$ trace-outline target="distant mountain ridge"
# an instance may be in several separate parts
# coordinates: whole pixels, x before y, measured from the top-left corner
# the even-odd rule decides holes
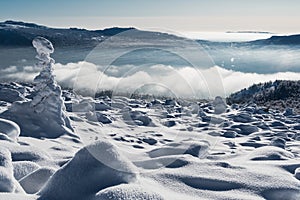
[[[12,66],[16,66],[21,68],[25,66],[31,66],[35,64],[35,61],[31,41],[38,36],[42,36],[52,42],[55,47],[55,52],[52,54],[54,59],[63,64],[70,63],[74,63],[85,60],[88,54],[101,43],[112,36],[117,36],[113,39],[108,41],[109,45],[114,45],[115,48],[119,48],[123,45],[124,49],[130,45],[137,45],[141,47],[151,46],[152,47],[156,45],[159,49],[162,45],[171,46],[178,41],[186,40],[184,38],[166,33],[156,32],[136,29],[131,27],[125,28],[114,27],[101,30],[91,30],[76,28],[52,28],[32,23],[9,21],[0,22],[0,69]]]
[[[45,26],[39,25],[33,23],[21,22],[8,20],[4,22],[0,22],[0,46],[31,46],[31,41],[37,36],[42,36],[47,38],[53,42],[57,46],[61,46],[65,45],[69,46],[78,45],[86,45],[91,46],[98,45],[99,41],[103,40],[107,37],[118,34],[125,31],[132,30],[137,30],[131,27],[127,28],[123,28],[115,27],[102,30],[91,30],[75,28],[50,28]]]
[[[31,41],[37,36],[42,36],[52,41],[55,46],[71,46],[78,45],[91,46],[95,46],[106,38],[120,33],[125,31],[132,30],[138,31],[144,33],[154,33],[156,32],[145,31],[139,30],[135,28],[131,27],[126,28],[114,27],[101,30],[90,30],[78,28],[53,28],[33,23],[17,21],[8,20],[4,22],[0,22],[0,46],[31,46]],[[251,42],[246,42],[251,44],[274,45],[300,45],[300,33],[299,35],[281,36],[273,36],[268,39],[259,40]],[[162,38],[166,36],[169,37],[172,35],[166,34],[162,34],[158,37]],[[205,43],[209,41],[199,40],[197,41]],[[250,31],[245,31],[243,32],[247,33]],[[270,33],[268,32],[260,32],[263,33]]]
[[[253,43],[258,43],[266,45],[300,45],[300,34],[296,34],[298,35],[281,36],[273,36],[268,39],[254,41]]]

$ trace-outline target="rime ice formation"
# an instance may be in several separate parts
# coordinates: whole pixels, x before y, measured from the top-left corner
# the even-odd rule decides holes
[[[62,94],[61,89],[54,79],[53,70],[53,65],[55,61],[49,55],[55,51],[50,41],[42,37],[38,37],[33,40],[32,44],[36,49],[38,55],[35,57],[40,61],[36,64],[43,69],[38,76],[36,76],[34,80],[35,84],[35,92],[36,94],[30,104],[36,113],[47,112],[45,113],[58,124],[55,125],[66,125],[71,128],[69,119],[66,116],[64,112],[65,108],[64,103],[62,98]]]
[[[35,85],[33,95],[33,99],[29,101],[15,102],[8,111],[3,114],[4,118],[7,118],[18,123],[21,129],[21,135],[26,136],[55,138],[67,133],[72,135],[72,129],[69,118],[66,115],[64,111],[65,107],[63,102],[61,89],[54,79],[53,68],[54,61],[49,55],[55,51],[50,41],[42,37],[38,37],[33,40],[32,44],[36,48],[37,54],[36,58],[39,60],[37,64],[38,67],[42,68],[41,73],[34,78],[34,83]]]
[[[60,113],[62,109],[63,101],[61,97],[61,90],[59,86],[55,83],[54,77],[52,73],[53,69],[52,64],[53,66],[54,60],[49,55],[55,51],[51,43],[47,40],[41,37],[38,37],[33,40],[32,44],[36,49],[38,55],[36,57],[39,61],[37,64],[38,67],[43,68],[39,75],[34,78],[35,88],[36,95],[31,102],[31,106],[33,107],[35,112],[39,113],[44,111],[47,107],[45,106],[50,106],[56,113]]]

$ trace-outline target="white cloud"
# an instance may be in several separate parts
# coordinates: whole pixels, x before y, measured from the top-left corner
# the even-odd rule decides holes
[[[196,97],[200,98],[207,97],[213,97],[217,95],[227,95],[256,83],[278,80],[278,79],[287,80],[300,80],[300,73],[288,72],[269,74],[245,73],[221,68],[216,66],[208,69],[197,69],[190,67],[186,67],[176,68],[171,66],[159,65],[154,65],[146,68],[127,65],[125,69],[131,73],[124,73],[124,77],[119,74],[124,70],[123,66],[111,66],[113,72],[119,76],[114,76],[110,73],[106,74],[101,71],[102,67],[86,62],[79,62],[77,63],[69,63],[65,65],[59,64],[55,64],[54,68],[54,72],[56,79],[62,86],[77,89],[87,89],[91,91],[112,89],[115,92],[123,92],[132,93],[136,91],[153,92],[155,91],[172,93],[176,96],[189,97]],[[23,67],[23,71],[15,72],[15,68],[11,67],[4,76],[0,76],[0,79],[6,78],[7,79],[23,81],[31,81],[36,75],[36,67]]]
[[[15,66],[10,66],[10,67],[3,69],[0,70],[1,73],[12,73],[17,72],[17,67]]]

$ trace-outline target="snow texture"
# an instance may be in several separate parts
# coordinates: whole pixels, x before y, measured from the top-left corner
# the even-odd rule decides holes
[[[38,192],[44,185],[54,173],[55,171],[54,169],[47,167],[43,168],[40,168],[33,172],[27,175],[18,181],[27,194],[33,194]]]
[[[41,192],[40,191],[41,196],[40,200],[49,199],[57,200],[56,199],[76,200],[87,199],[94,195],[101,190],[106,188],[124,183],[129,183],[134,181],[136,177],[133,165],[124,157],[118,153],[117,148],[107,142],[99,141],[83,148],[77,152],[73,159],[54,174]]]
[[[55,51],[50,41],[42,37],[38,37],[33,40],[32,44],[36,48],[37,54],[36,58],[40,61],[36,65],[42,69],[39,75],[37,75],[34,79],[35,88],[34,86],[33,99],[30,101],[26,101],[14,102],[8,111],[4,112],[2,116],[5,118],[10,119],[18,123],[21,128],[21,136],[45,137],[54,138],[66,134],[72,135],[72,129],[69,118],[66,116],[64,103],[62,97],[62,92],[60,87],[55,81],[53,73],[53,65],[54,61],[49,55]]]
[[[33,162],[29,161],[16,161],[18,162],[13,162],[14,178],[15,176],[16,180],[19,180],[28,174],[40,168],[40,166]]]
[[[3,134],[13,141],[17,141],[17,139],[20,134],[20,129],[18,125],[19,124],[14,123],[13,121],[2,119],[0,117],[0,134]]]
[[[0,148],[0,192],[20,193],[24,193],[23,189],[15,179],[13,175],[13,167],[12,163],[11,156],[10,152],[6,149],[4,148]]]
[[[46,39],[39,37],[32,42],[37,51],[38,65],[42,70],[34,80],[34,85],[22,83],[1,83],[0,88],[7,96],[0,95],[0,199],[11,200],[21,199],[36,200],[82,200],[132,199],[151,200],[170,199],[174,200],[239,199],[296,200],[300,199],[300,142],[300,116],[294,107],[279,110],[249,102],[228,106],[220,96],[212,100],[191,100],[168,98],[149,98],[111,96],[83,97],[69,91],[63,91],[55,82],[52,69],[54,61],[49,55],[54,51],[52,44]],[[290,82],[278,82],[259,85],[231,96],[232,100],[250,100],[242,94],[256,94],[257,100],[263,100],[265,93],[267,99],[284,93],[289,85],[293,88],[298,88],[298,83]],[[70,120],[72,120],[73,132]]]

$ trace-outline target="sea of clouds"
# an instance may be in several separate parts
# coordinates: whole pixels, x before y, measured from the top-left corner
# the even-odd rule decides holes
[[[258,83],[277,80],[300,80],[300,73],[294,72],[281,72],[268,74],[248,73],[225,69],[217,66],[206,69],[200,69],[188,66],[186,67],[173,67],[169,65],[158,64],[149,66],[140,66],[130,65],[116,66],[112,65],[107,67],[100,66],[84,61],[76,63],[69,63],[65,65],[58,63],[54,64],[54,73],[59,84],[63,87],[70,88],[76,90],[88,90],[92,92],[107,90],[111,90],[116,93],[133,93],[137,91],[144,93],[150,93],[162,95],[165,94],[172,94],[177,97],[198,98],[212,98],[217,95],[224,96],[228,96],[229,94],[250,86],[255,83]],[[20,81],[31,82],[41,69],[34,66],[26,66],[22,68],[11,66],[11,67],[0,70],[0,80],[4,81]]]

